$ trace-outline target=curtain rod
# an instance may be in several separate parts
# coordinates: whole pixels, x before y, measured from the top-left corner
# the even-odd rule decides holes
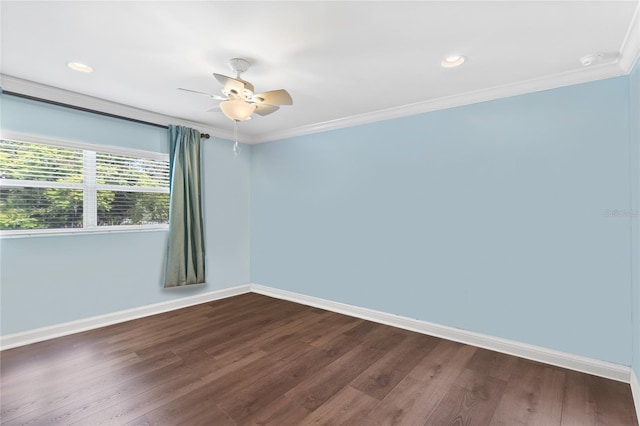
[[[40,102],[72,109],[95,114],[123,120],[152,126],[161,128],[168,129],[168,126],[124,116],[104,112],[96,110],[50,100],[14,92],[2,90],[2,94],[8,95],[21,98]],[[205,133],[201,133],[200,136],[205,139],[209,139],[210,135]]]

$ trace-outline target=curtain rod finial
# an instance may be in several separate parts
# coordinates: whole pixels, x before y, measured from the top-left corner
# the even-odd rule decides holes
[[[205,133],[203,133],[199,136],[201,136],[201,138],[208,139],[210,138],[210,135]]]

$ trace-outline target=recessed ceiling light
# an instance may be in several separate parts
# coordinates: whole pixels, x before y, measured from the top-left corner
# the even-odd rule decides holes
[[[465,56],[453,55],[442,60],[441,65],[442,67],[449,68],[457,67],[458,66],[465,62]]]
[[[80,72],[89,73],[93,72],[93,68],[91,66],[78,62],[70,62],[66,65],[72,70]]]

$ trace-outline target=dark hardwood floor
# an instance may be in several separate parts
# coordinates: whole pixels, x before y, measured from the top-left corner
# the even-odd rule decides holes
[[[329,312],[254,294],[248,294],[1,352],[1,421],[3,425],[42,425],[65,424],[88,426],[105,424],[122,425],[240,425],[256,424],[289,425],[543,425],[616,425],[629,426],[637,424],[629,385]]]

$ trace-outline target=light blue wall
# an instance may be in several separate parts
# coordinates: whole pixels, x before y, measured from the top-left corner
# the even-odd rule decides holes
[[[629,102],[628,77],[622,77],[258,145],[253,148],[251,198],[251,242],[252,282],[514,340],[626,365],[631,365],[631,321],[630,218],[623,213],[629,209]]]
[[[640,177],[629,173],[629,157],[635,174],[638,170],[640,71],[628,76],[244,148],[239,158],[232,155],[230,141],[208,141],[204,146],[205,204],[207,243],[207,286],[164,291],[160,284],[166,232],[145,232],[0,239],[0,275],[1,331],[2,335],[205,292],[252,281],[258,283],[623,364],[632,364],[640,376],[640,294],[638,268],[631,272],[629,211],[637,212],[637,198],[629,205],[629,191],[640,198]],[[1,128],[56,137],[166,152],[165,130],[3,96]],[[632,265],[640,266],[639,250]],[[640,229],[632,242],[638,245]]]
[[[640,62],[637,62],[629,78],[630,100],[630,144],[632,152],[631,158],[632,170],[631,192],[632,198],[632,251],[633,255],[632,266],[633,275],[632,280],[632,308],[633,324],[632,328],[633,332],[632,340],[633,346],[633,359],[632,364],[637,378],[640,378]]]
[[[165,290],[161,286],[166,231],[137,232],[0,239],[0,275],[1,331],[3,335],[192,295],[249,282],[250,273],[249,254],[249,231],[250,149],[244,149],[238,157],[233,156],[230,142],[216,139],[204,142],[203,152],[205,225],[207,256],[207,285]],[[0,114],[2,129],[95,143],[164,152],[168,149],[166,130],[153,127],[3,96]]]

